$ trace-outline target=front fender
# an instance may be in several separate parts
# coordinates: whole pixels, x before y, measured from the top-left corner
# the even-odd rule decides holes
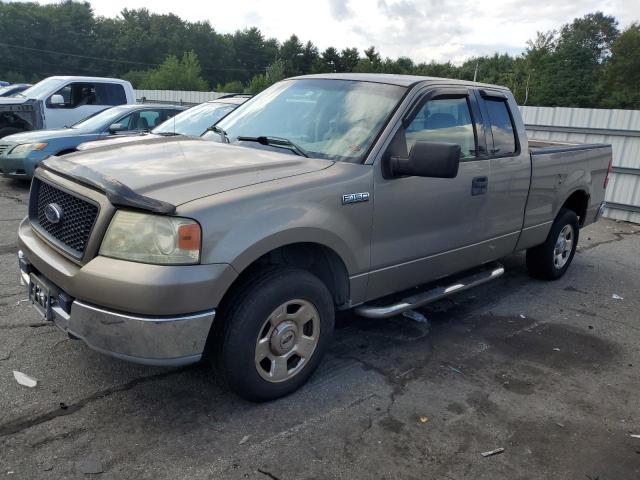
[[[352,275],[359,271],[358,264],[358,260],[345,241],[340,238],[332,232],[318,228],[312,227],[296,227],[288,230],[277,232],[259,240],[240,253],[231,263],[236,271],[241,272],[258,259],[268,253],[278,248],[297,243],[311,243],[326,247],[335,252],[342,260],[349,274]]]
[[[298,243],[313,243],[332,249],[342,260],[351,278],[368,271],[370,264],[370,241],[373,202],[365,201],[343,205],[341,195],[360,192],[372,192],[372,169],[371,165],[337,164],[332,167],[321,171],[286,178],[225,192],[184,204],[178,207],[176,214],[194,218],[200,222],[203,234],[202,263],[229,263],[239,273],[265,254],[280,247]]]

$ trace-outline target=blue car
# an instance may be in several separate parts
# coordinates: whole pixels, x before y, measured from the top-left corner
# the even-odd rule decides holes
[[[19,179],[31,179],[35,169],[42,160],[54,155],[62,155],[76,151],[76,147],[82,143],[103,139],[115,136],[124,136],[149,131],[161,123],[187,108],[176,105],[164,105],[141,104],[137,105],[122,105],[106,109],[87,118],[70,127],[57,130],[43,130],[13,134],[0,139],[0,173],[5,177]]]

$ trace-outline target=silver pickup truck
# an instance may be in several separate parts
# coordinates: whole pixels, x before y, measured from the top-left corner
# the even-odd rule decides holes
[[[47,160],[37,169],[31,189],[29,214],[19,227],[19,265],[31,300],[44,317],[97,350],[127,360],[155,365],[181,365],[208,359],[234,392],[258,402],[288,394],[303,384],[317,367],[332,337],[335,310],[354,309],[355,313],[373,319],[388,318],[499,277],[503,271],[499,258],[525,249],[528,269],[535,277],[552,280],[564,275],[575,253],[580,228],[597,220],[601,213],[612,153],[610,145],[549,145],[529,141],[513,95],[504,87],[452,80],[398,75],[332,74],[299,77],[281,81],[236,109],[207,134],[216,142],[180,137],[102,148]]]

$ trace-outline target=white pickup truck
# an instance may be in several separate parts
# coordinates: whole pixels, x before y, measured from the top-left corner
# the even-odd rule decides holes
[[[0,98],[0,138],[19,132],[43,129],[54,129],[69,126],[91,115],[111,106],[136,103],[133,87],[128,81],[110,78],[65,76],[53,76],[45,79],[13,97]]]

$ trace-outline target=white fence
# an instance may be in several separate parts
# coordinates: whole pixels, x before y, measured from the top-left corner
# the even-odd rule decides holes
[[[633,110],[564,108],[560,107],[521,107],[522,115],[530,138],[581,143],[611,143],[613,150],[613,172],[610,178],[606,194],[607,208],[604,215],[610,218],[640,223],[640,111]]]
[[[156,102],[161,103],[184,104],[193,105],[202,103],[210,100],[214,100],[226,94],[225,93],[193,91],[180,91],[158,90],[135,90],[136,99],[140,102]]]

